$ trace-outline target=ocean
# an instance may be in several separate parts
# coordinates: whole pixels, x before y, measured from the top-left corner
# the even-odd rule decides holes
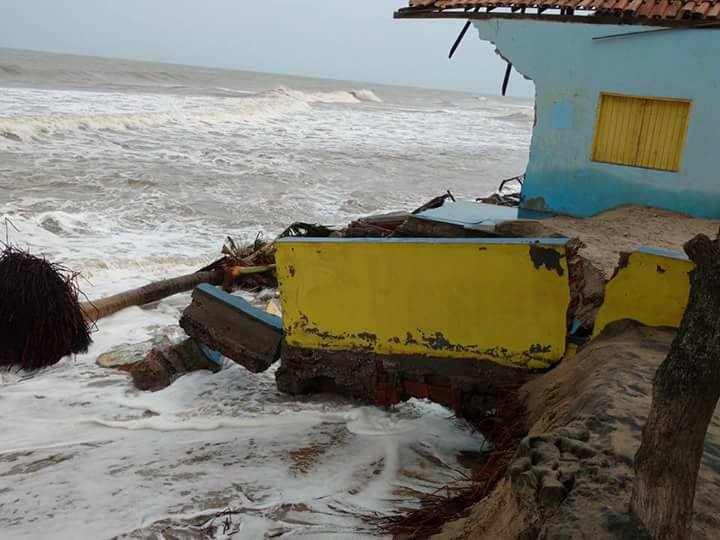
[[[260,232],[269,238],[295,220],[337,225],[371,213],[412,209],[449,189],[458,198],[472,198],[493,192],[500,180],[522,173],[527,162],[533,103],[519,99],[205,68],[0,49],[0,234],[9,241],[80,272],[83,292],[92,299],[193,270],[218,257],[225,236],[248,242]],[[416,507],[424,494],[465,481],[461,453],[480,449],[483,438],[441,406],[416,399],[388,411],[328,396],[294,398],[276,392],[273,370],[255,375],[228,361],[219,373],[194,372],[155,394],[134,390],[126,373],[100,368],[94,362],[101,353],[141,343],[159,335],[180,335],[177,320],[190,298],[186,293],[146,307],[128,309],[100,322],[90,351],[38,373],[0,373],[0,523],[3,539],[206,538],[376,538],[374,519]]]

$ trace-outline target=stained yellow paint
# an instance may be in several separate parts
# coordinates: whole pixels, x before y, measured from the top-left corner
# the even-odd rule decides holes
[[[626,267],[620,269],[606,286],[604,302],[599,311],[594,328],[595,337],[611,322],[623,319],[632,319],[649,326],[663,326],[678,327],[684,313],[688,300],[690,286],[689,281],[689,273],[694,265],[688,260],[659,255],[653,253],[635,252],[629,255]]]
[[[628,96],[602,93],[598,108],[592,153],[592,157],[594,161],[677,172],[680,168],[687,129],[690,107],[690,102],[686,100]]]
[[[295,239],[278,242],[276,257],[286,340],[291,345],[314,349],[347,350],[365,350],[380,353],[414,354],[491,360],[501,364],[527,368],[547,367],[564,356],[566,336],[566,314],[569,302],[569,285],[564,242],[535,245],[556,260],[556,267],[533,263],[528,243],[488,243],[480,241],[338,241],[306,241]]]

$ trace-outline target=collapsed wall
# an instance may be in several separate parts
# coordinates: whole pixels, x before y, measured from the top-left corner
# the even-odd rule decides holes
[[[427,397],[450,407],[460,414],[473,415],[492,409],[496,386],[523,383],[537,370],[547,368],[561,359],[566,350],[567,314],[570,298],[567,239],[297,239],[279,241],[276,256],[283,308],[284,340],[277,380],[279,390],[294,394],[321,391],[330,391],[386,405],[411,397]]]

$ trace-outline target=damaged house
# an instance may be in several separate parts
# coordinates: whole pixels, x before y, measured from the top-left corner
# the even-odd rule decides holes
[[[720,108],[715,103],[720,91],[720,2],[713,0],[574,0],[542,1],[464,0],[411,0],[409,7],[397,10],[395,18],[470,19],[481,39],[495,44],[498,54],[535,85],[536,119],[522,194],[521,208],[577,216],[590,216],[626,203],[667,209],[707,218],[720,218],[720,191],[717,150],[720,146]]]

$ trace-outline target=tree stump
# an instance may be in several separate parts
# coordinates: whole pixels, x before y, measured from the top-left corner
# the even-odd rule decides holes
[[[691,537],[692,513],[697,477],[703,452],[705,435],[720,395],[720,242],[699,234],[684,245],[684,250],[696,267],[690,274],[691,289],[688,304],[677,334],[666,358],[655,375],[651,410],[642,434],[641,445],[635,457],[635,476],[630,505],[631,515],[640,529],[652,539],[673,540],[685,540]]]

